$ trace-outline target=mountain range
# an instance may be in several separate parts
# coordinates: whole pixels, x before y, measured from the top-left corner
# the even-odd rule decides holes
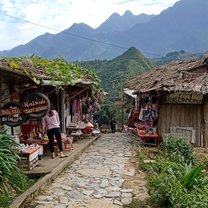
[[[27,56],[36,55],[50,59],[60,57],[70,61],[99,60],[110,60],[120,55],[130,47],[134,47],[141,51],[146,57],[158,57],[172,51],[184,50],[193,53],[208,51],[208,29],[207,25],[208,13],[208,0],[180,0],[171,7],[163,11],[158,15],[146,15],[148,14],[133,15],[130,11],[126,11],[122,16],[116,13],[113,14],[102,24],[98,28],[94,29],[84,23],[78,24],[74,24],[69,28],[55,35],[47,33],[36,38],[24,45],[20,45],[10,50],[0,52],[0,56]]]
[[[123,83],[127,80],[134,78],[134,77],[147,71],[153,69],[154,65],[151,60],[147,59],[142,53],[135,48],[131,47],[121,55],[111,60],[100,60],[86,61],[78,62],[79,65],[81,65],[86,68],[90,68],[94,70],[102,82],[102,86],[103,86],[106,92],[110,92],[109,96],[111,100],[117,96],[121,89]]]

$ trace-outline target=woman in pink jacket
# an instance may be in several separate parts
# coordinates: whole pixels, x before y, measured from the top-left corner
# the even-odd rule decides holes
[[[49,147],[51,154],[51,158],[55,158],[54,147],[54,135],[55,137],[56,138],[61,158],[66,157],[63,152],[62,142],[61,133],[60,122],[59,117],[57,112],[52,105],[51,105],[50,109],[48,113],[44,118],[43,116],[42,123],[42,133],[45,134],[46,132],[49,140]]]

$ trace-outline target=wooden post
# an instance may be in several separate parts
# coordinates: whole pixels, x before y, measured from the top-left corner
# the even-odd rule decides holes
[[[208,102],[207,100],[204,104],[203,110],[203,114],[204,120],[203,118],[204,122],[204,126],[203,130],[204,128],[203,134],[204,132],[203,136],[204,142],[204,147],[207,148],[208,142]]]
[[[2,104],[2,99],[3,85],[3,77],[1,74],[0,79],[0,108]],[[1,117],[0,120],[0,130],[4,131],[3,130],[3,126],[1,122]]]
[[[61,124],[61,128],[63,133],[66,133],[66,127],[65,122],[66,124],[65,119],[65,101],[64,103],[65,99],[65,90],[61,90],[60,95],[61,93],[61,106],[60,110],[61,110],[60,114],[61,118],[60,117]]]
[[[121,111],[122,109],[121,116],[121,121],[122,119],[121,123],[122,121],[121,128],[123,132],[124,118],[124,114],[123,116],[124,112],[124,94],[123,87],[123,83],[121,80],[121,95],[122,107]]]

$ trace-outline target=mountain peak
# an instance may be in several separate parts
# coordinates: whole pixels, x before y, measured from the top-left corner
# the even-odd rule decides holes
[[[138,59],[136,58],[141,59],[139,58],[144,57],[142,53],[137,49],[134,47],[132,47],[130,48],[121,55],[115,58],[116,59],[123,59],[123,60],[131,58],[129,59]]]
[[[72,24],[73,25],[69,28],[71,29],[75,29],[84,28],[92,29],[90,26],[84,23],[76,23]]]
[[[108,61],[106,60],[101,61],[97,60],[98,61],[81,62],[84,67],[96,69],[95,70],[101,79],[103,84],[103,87],[108,91],[111,87],[110,83],[114,80],[126,80],[131,79],[137,76],[142,73],[152,69],[153,67],[153,63],[142,55],[136,48],[132,47],[116,58],[113,59]],[[116,89],[120,87],[115,85]]]
[[[105,22],[101,24],[98,28],[94,29],[84,23],[74,24],[66,30],[57,34],[51,35],[47,34],[34,39],[26,44],[15,48],[5,52],[0,52],[0,56],[26,56],[35,53],[36,55],[51,59],[57,57],[62,57],[68,60],[78,60],[111,59],[121,54],[124,51],[119,47],[113,47],[113,45],[124,46],[136,57],[139,53],[136,49],[137,48],[150,57],[158,57],[170,51],[175,51],[184,50],[191,53],[195,53],[208,50],[208,29],[207,25],[208,13],[208,0],[178,0],[175,4],[162,12],[158,15],[145,15],[147,14],[133,15],[130,11],[126,11],[122,16],[117,13],[112,14]],[[102,44],[104,43],[111,43],[109,44]],[[136,48],[130,48],[132,46]]]
[[[127,51],[122,54],[125,55],[127,54],[133,56],[138,55],[136,56],[141,56],[142,54],[138,49],[134,47],[130,47]]]
[[[118,18],[122,16],[121,15],[117,13],[114,13],[111,15],[110,16],[108,19],[114,18]]]
[[[64,31],[65,32],[78,33],[82,34],[83,33],[87,33],[92,31],[95,30],[88,25],[84,23],[73,23],[75,24],[71,24],[73,25]]]
[[[123,16],[132,16],[134,14],[129,10],[125,11],[125,12]]]

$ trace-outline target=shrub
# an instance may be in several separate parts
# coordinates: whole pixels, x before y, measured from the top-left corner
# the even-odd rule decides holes
[[[196,166],[196,161],[193,155],[192,148],[186,143],[183,140],[175,138],[176,139],[171,138],[161,146],[161,150],[159,155],[157,156],[156,161],[152,166],[153,172],[148,178],[149,193],[151,201],[158,205],[159,207],[163,207],[168,208],[168,207],[181,208],[204,208],[208,207],[208,179],[203,171],[206,166],[206,162]]]
[[[1,195],[0,193],[0,206],[1,208],[5,208],[8,207],[12,200],[11,196],[9,195]]]
[[[179,164],[173,161],[171,161],[160,155],[156,159],[156,163],[152,164],[152,168],[154,171],[154,172],[158,174],[163,173],[167,173],[173,175],[177,176],[175,177],[179,177],[181,176],[181,172],[183,172],[184,168],[182,164]]]
[[[179,196],[183,193],[182,192],[180,181],[178,178],[181,177],[181,172],[183,172],[183,166],[174,162],[170,161],[165,158],[161,156],[157,158],[156,163],[154,163],[152,167],[155,172],[148,177],[148,184],[150,197],[151,201],[159,205],[166,207],[172,207],[175,202],[174,197]]]
[[[151,175],[148,179],[148,184],[150,197],[152,202],[162,207],[166,207],[188,208],[186,207],[193,208],[206,208],[208,204],[208,198],[207,194],[208,190],[208,181],[205,175],[202,171],[205,165],[201,165],[191,168],[185,167],[183,171],[181,169],[181,164],[177,171],[175,167],[172,163],[166,162],[163,167],[159,173],[155,173]],[[167,165],[169,167],[164,167]]]
[[[122,206],[125,208],[146,208],[147,206],[145,202],[138,200],[134,200],[130,203],[132,204],[126,205]]]
[[[139,168],[142,170],[147,171],[151,171],[152,169],[152,164],[149,163],[148,165],[148,163],[144,163],[144,159],[145,160],[151,159],[143,152],[145,151],[141,151],[138,156],[139,160]]]
[[[158,157],[158,158],[155,164],[153,164],[153,169],[155,172],[149,176],[148,180],[149,192],[152,203],[153,202],[161,207],[166,207],[185,208],[189,207],[190,208],[194,208],[198,207],[200,208],[204,208],[208,207],[208,198],[207,194],[208,188],[208,180],[206,176],[203,172],[204,167],[205,169],[205,163],[197,166],[192,166],[191,164],[187,165],[187,164],[183,165],[169,160],[163,157]]]
[[[1,190],[3,192],[8,192],[9,183],[9,179],[11,176],[13,171],[19,171],[18,167],[17,166],[17,161],[19,158],[19,156],[14,152],[13,148],[17,145],[14,140],[10,139],[10,137],[5,133],[0,133],[0,183],[1,183],[3,187]]]
[[[196,160],[193,155],[193,151],[191,147],[191,146],[181,139],[175,138],[169,138],[166,142],[161,145],[161,150],[163,154],[164,154],[166,158],[172,161],[179,163],[196,164]]]
[[[15,150],[14,150],[17,146],[16,142],[14,140],[10,139],[9,135],[3,132],[2,134],[0,131],[0,207],[8,207],[14,197],[18,194],[25,190],[30,186],[33,181],[28,179],[17,166],[17,162],[20,158],[19,157],[15,152]]]
[[[206,186],[208,187],[208,180],[204,173],[202,172],[206,166],[206,164],[202,164],[198,166],[192,168],[191,165],[186,165],[184,173],[182,180],[182,183],[184,187],[188,190],[190,190],[194,188],[202,188]]]

